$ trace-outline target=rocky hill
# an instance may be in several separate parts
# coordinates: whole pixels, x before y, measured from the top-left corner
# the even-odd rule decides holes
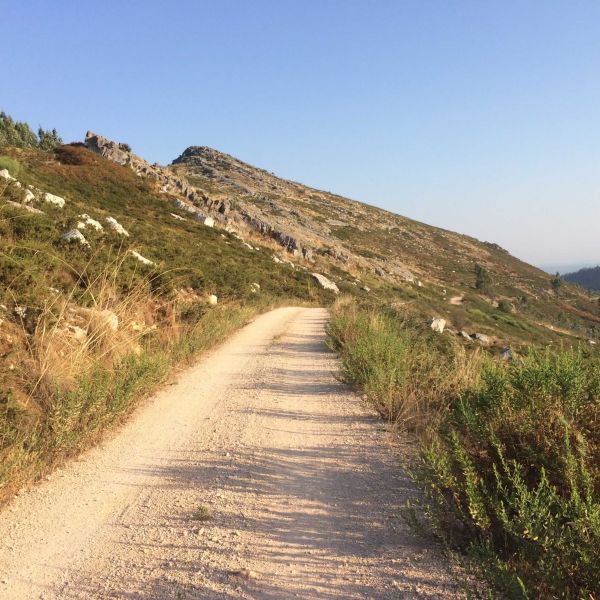
[[[377,300],[410,306],[425,318],[443,318],[451,331],[473,335],[479,332],[496,341],[499,347],[509,343],[525,345],[535,342],[548,343],[563,338],[595,341],[598,319],[595,301],[580,290],[565,285],[557,295],[548,274],[514,257],[496,244],[427,225],[387,211],[278,177],[266,170],[254,167],[231,156],[203,146],[187,148],[169,168],[200,191],[231,206],[229,218],[239,226],[273,237],[294,254],[301,254],[311,263],[317,262],[342,288],[354,285],[368,289]],[[485,274],[484,281],[477,283],[477,270]]]
[[[466,339],[485,339],[500,349],[509,344],[524,347],[530,344],[582,340],[596,342],[598,319],[595,300],[579,289],[564,285],[557,293],[548,274],[514,257],[496,244],[427,225],[375,207],[278,177],[272,173],[205,146],[190,146],[168,166],[152,165],[120,145],[89,131],[85,142],[88,149],[129,168],[148,182],[176,210],[200,220],[211,219],[224,229],[247,241],[260,241],[280,248],[299,269],[322,272],[345,292],[370,296],[367,301],[404,305],[424,319],[444,321],[444,328]],[[479,282],[477,273],[484,274]]]

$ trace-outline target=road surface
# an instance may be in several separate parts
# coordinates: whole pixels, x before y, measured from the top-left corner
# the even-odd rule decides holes
[[[0,599],[27,599],[251,599],[457,598],[461,590],[435,546],[416,537],[400,518],[399,509],[413,492],[400,466],[401,454],[390,434],[362,399],[336,378],[336,357],[325,347],[325,309],[283,308],[262,315],[144,404],[118,432],[31,490],[17,496],[0,515]],[[207,521],[197,519],[200,507],[213,515]]]

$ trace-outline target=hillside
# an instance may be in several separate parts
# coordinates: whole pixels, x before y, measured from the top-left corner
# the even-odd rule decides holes
[[[451,331],[472,334],[480,332],[495,340],[498,348],[508,343],[523,347],[533,342],[549,343],[572,339],[596,339],[598,318],[595,302],[586,293],[570,286],[562,286],[559,295],[554,291],[548,274],[512,256],[498,245],[420,223],[384,210],[283,179],[227,155],[206,147],[190,147],[172,162],[171,169],[205,194],[233,204],[236,223],[242,229],[263,231],[279,240],[294,254],[303,254],[330,274],[342,289],[351,291],[354,286],[369,288],[372,301],[409,306],[424,318],[444,317]],[[476,289],[476,264],[485,268],[489,282]]]
[[[0,256],[0,351],[4,359],[0,372],[4,477],[8,480],[11,467],[31,458],[16,452],[14,444],[45,419],[67,419],[54,413],[56,392],[84,396],[82,377],[96,368],[107,374],[130,355],[143,360],[161,350],[165,364],[194,354],[195,348],[218,338],[202,329],[208,321],[225,332],[235,325],[237,318],[277,304],[297,302],[327,305],[340,293],[353,295],[363,305],[405,310],[422,323],[445,320],[444,336],[451,335],[468,346],[482,345],[498,356],[507,344],[518,354],[532,344],[571,344],[595,342],[600,334],[596,299],[575,285],[553,289],[550,276],[510,255],[497,245],[427,225],[358,202],[283,179],[207,147],[189,147],[169,167],[151,164],[132,153],[129,147],[88,132],[84,143],[64,145],[56,133],[40,131],[40,140],[26,127],[3,115],[0,167],[1,227],[3,246]],[[98,414],[90,416],[87,396],[78,410],[80,436],[103,428],[112,416],[126,410],[136,385],[117,390],[109,376],[103,393],[119,397],[108,409],[100,393]],[[48,439],[35,442],[52,446],[62,434],[65,455],[76,450],[82,439],[48,426]],[[139,386],[147,379],[146,365],[132,364]],[[193,342],[199,330],[203,342]]]
[[[584,268],[572,273],[565,274],[563,277],[567,282],[578,284],[587,289],[596,291],[600,291],[600,266],[595,266],[597,267]]]

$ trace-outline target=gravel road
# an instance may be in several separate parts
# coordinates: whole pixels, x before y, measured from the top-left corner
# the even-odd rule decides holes
[[[259,317],[142,406],[119,431],[33,489],[17,496],[0,515],[0,599],[23,599],[251,599],[458,598],[461,589],[435,546],[414,536],[399,516],[399,508],[413,492],[400,466],[402,452],[368,405],[336,378],[336,358],[324,345],[325,309],[282,308]],[[213,517],[205,521],[197,519],[200,506],[209,510]]]

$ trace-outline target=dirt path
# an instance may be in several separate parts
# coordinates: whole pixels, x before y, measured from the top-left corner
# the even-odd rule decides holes
[[[401,520],[398,509],[411,492],[398,465],[398,453],[378,419],[359,398],[335,379],[336,360],[324,345],[325,310],[288,308],[275,310],[257,319],[148,403],[117,435],[32,490],[17,497],[0,516],[0,599],[152,599],[247,598],[264,599],[315,598],[334,599],[371,598],[456,598],[460,593],[434,548],[414,537]],[[210,507],[214,518],[204,523],[194,518],[199,505]]]

